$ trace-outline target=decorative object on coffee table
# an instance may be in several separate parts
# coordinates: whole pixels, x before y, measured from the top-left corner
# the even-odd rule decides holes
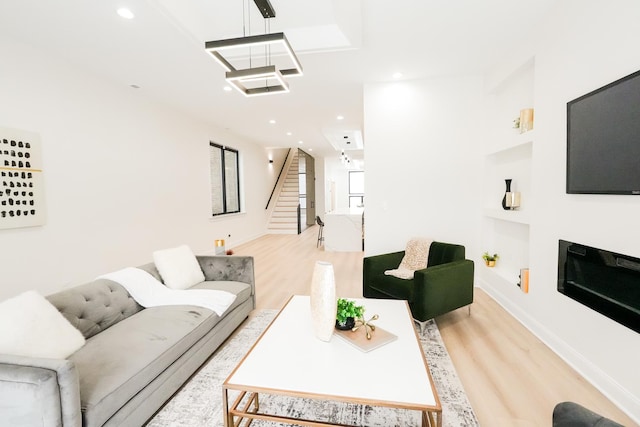
[[[375,327],[371,331],[358,329],[354,328],[354,330],[337,330],[335,333],[338,337],[344,340],[359,350],[366,353],[381,347],[397,339],[397,336],[382,328],[373,326]]]
[[[342,298],[337,299],[337,306],[335,327],[340,330],[348,330],[353,328],[362,317],[364,312],[364,307],[356,305],[355,301]]]
[[[337,309],[337,305],[335,285],[335,279],[333,267],[331,263],[321,261],[317,261],[314,268],[312,279],[310,297],[311,314],[314,334],[319,339],[323,341],[330,341],[335,325]]]
[[[499,254],[495,253],[492,255],[485,251],[482,257],[488,267],[494,267],[497,259],[499,258]]]
[[[365,333],[367,340],[371,340],[372,335],[370,334],[376,330],[376,326],[371,323],[372,321],[380,319],[377,313],[368,320],[364,320],[362,317],[355,322],[356,324],[352,329],[353,332],[356,332],[360,327],[364,327]]]

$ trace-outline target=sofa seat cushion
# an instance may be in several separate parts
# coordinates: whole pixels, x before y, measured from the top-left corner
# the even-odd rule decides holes
[[[384,280],[377,280],[373,281],[369,284],[370,288],[382,293],[394,299],[406,300],[410,302],[413,300],[414,288],[414,279],[403,279],[392,276],[383,276]]]
[[[226,311],[229,312],[250,298],[252,290],[250,285],[246,283],[234,281],[203,281],[189,289],[208,289],[226,291],[236,295],[236,299]]]
[[[69,357],[76,365],[80,379],[80,391],[84,427],[100,426],[110,418],[113,414],[198,341],[219,322],[220,317],[207,308],[192,306],[164,306],[147,308],[127,318],[89,339],[84,347]],[[228,281],[205,281],[196,285],[191,289],[210,289],[227,291],[237,295],[236,299],[226,312],[231,311],[251,297],[251,285],[242,282]]]
[[[87,340],[86,345],[68,358],[76,365],[80,380],[80,392],[84,427],[101,426],[119,409],[215,326],[221,318],[208,309],[194,306],[164,306],[145,309]]]

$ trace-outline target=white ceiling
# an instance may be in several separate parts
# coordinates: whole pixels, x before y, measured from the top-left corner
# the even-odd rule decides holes
[[[531,31],[557,0],[354,0],[270,0],[277,16],[269,21],[270,32],[284,32],[303,65],[305,76],[288,79],[291,93],[247,98],[235,91],[225,92],[224,70],[204,49],[205,41],[265,33],[265,22],[252,0],[0,0],[0,35],[40,48],[79,67],[122,85],[138,85],[143,95],[173,106],[267,147],[300,147],[316,155],[335,155],[345,135],[356,139],[363,126],[363,83],[391,81],[395,72],[403,72],[403,79],[416,79],[450,75],[482,73],[511,50]],[[135,15],[134,20],[126,20],[115,14],[119,7],[128,7]],[[354,152],[352,157],[357,158],[362,153]]]

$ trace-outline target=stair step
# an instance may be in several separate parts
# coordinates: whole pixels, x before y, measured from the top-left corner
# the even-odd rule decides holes
[[[292,209],[290,210],[273,211],[272,217],[287,218],[297,218],[297,209]]]
[[[288,217],[272,217],[271,220],[271,224],[284,224],[284,223],[288,224],[292,224],[297,226],[297,217],[292,217],[294,218]]]
[[[286,234],[288,235],[293,234],[297,234],[297,229],[295,230],[290,230],[272,229],[268,229],[268,234]]]
[[[297,231],[297,223],[293,224],[287,223],[270,223],[269,228],[270,229],[296,229]]]
[[[285,197],[280,197],[278,200],[278,202],[286,202],[288,203],[293,202],[298,203],[299,201],[299,197],[297,196],[283,196]]]

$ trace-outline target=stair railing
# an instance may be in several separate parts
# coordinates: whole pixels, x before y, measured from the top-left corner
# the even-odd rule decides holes
[[[291,152],[291,148],[289,148],[289,149],[286,156],[275,183],[267,203],[265,210],[268,209],[269,206],[273,197],[281,177],[286,165],[287,165],[287,159],[288,159]]]

